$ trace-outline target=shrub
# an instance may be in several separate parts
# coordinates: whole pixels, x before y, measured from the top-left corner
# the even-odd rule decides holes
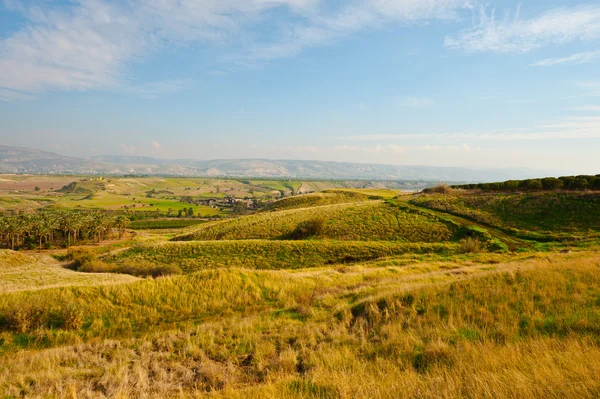
[[[542,189],[543,188],[542,181],[543,180],[537,179],[529,179],[521,181],[519,187],[526,190],[538,191]]]
[[[423,190],[424,193],[431,194],[451,194],[455,191],[454,190],[453,188],[446,184],[439,184],[434,187],[427,188]]]
[[[563,187],[563,181],[557,178],[549,177],[550,178],[545,178],[541,179],[543,189],[546,190],[554,190],[559,189]]]
[[[96,259],[96,254],[92,251],[88,249],[82,248],[70,248],[67,252],[65,259],[71,262],[68,266],[70,269],[78,271],[87,265],[93,263]]]
[[[468,237],[461,239],[459,242],[460,247],[460,251],[463,253],[478,253],[482,251],[483,250],[483,246],[481,242],[478,238],[472,237]]]
[[[150,276],[155,278],[158,277],[181,274],[183,273],[182,269],[178,266],[174,264],[160,264],[158,265],[143,261],[137,261],[134,263],[129,263],[119,266],[115,271],[119,273],[132,275],[142,277]]]
[[[487,250],[490,252],[507,252],[509,251],[509,247],[504,243],[498,240],[493,240],[489,241],[487,245]]]
[[[318,216],[313,218],[299,223],[294,230],[290,233],[289,238],[295,240],[301,240],[316,237],[322,234],[325,228],[325,220],[322,216]]]

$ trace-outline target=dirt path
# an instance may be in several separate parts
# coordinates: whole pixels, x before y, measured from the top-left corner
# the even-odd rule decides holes
[[[450,220],[460,225],[467,226],[475,226],[488,232],[492,236],[510,246],[532,248],[531,243],[527,241],[509,234],[492,226],[486,225],[467,218],[446,212],[425,207],[407,201],[400,204],[394,202],[395,204],[408,207],[420,211],[424,213],[428,213],[439,218]]]

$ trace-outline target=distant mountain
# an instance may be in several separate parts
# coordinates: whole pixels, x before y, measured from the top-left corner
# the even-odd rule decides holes
[[[0,146],[0,173],[65,174],[109,174],[120,175],[131,174],[177,176],[216,176],[276,178],[349,179],[380,180],[415,180],[460,182],[497,181],[537,177],[547,174],[539,171],[516,169],[476,169],[422,166],[403,166],[341,162],[290,160],[247,159],[207,160],[179,159],[171,160],[148,157],[124,156],[96,156],[88,158],[69,157],[46,151],[20,147]]]

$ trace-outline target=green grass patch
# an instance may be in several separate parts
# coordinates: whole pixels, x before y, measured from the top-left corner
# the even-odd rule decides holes
[[[169,229],[184,228],[201,224],[206,222],[205,220],[191,219],[160,219],[156,220],[135,220],[130,223],[129,228],[136,230],[155,229]]]

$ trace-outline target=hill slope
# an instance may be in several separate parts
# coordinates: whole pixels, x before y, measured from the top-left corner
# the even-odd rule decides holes
[[[411,202],[416,205],[464,216],[481,223],[500,228],[527,231],[553,236],[584,235],[600,233],[600,193],[560,192],[535,192],[533,193],[513,193],[509,194],[493,193],[484,193],[448,195],[424,195],[413,198]]]
[[[321,218],[325,220],[324,228],[313,238],[343,240],[384,240],[402,242],[438,242],[452,240],[456,232],[449,226],[433,216],[424,214],[407,212],[382,201],[368,201],[345,204],[339,204],[261,213],[230,220],[205,224],[183,235],[178,236],[174,240],[228,240],[251,239],[281,239],[290,236],[298,227],[300,223]]]

